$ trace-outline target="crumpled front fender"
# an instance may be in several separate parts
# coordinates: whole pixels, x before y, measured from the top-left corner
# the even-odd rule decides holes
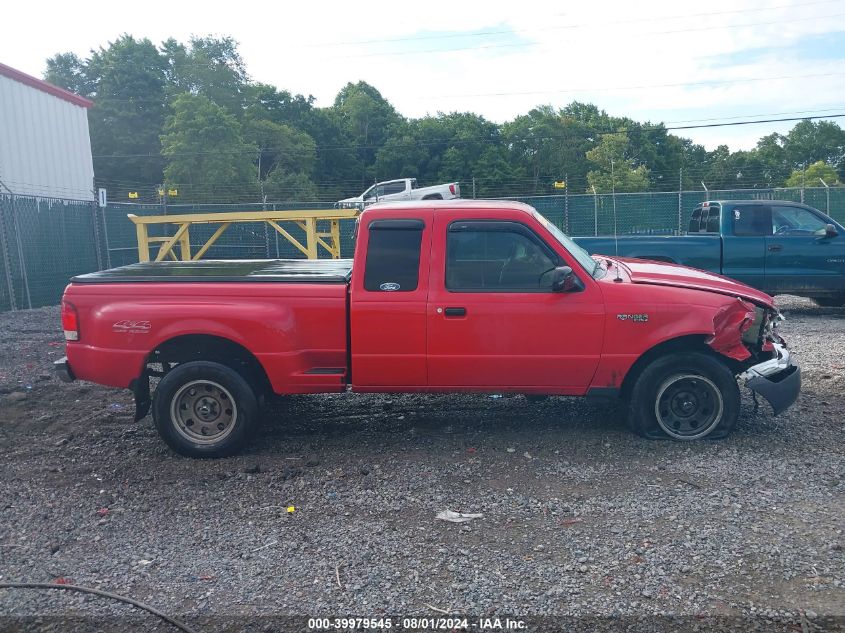
[[[750,328],[755,316],[755,309],[753,305],[741,299],[737,298],[735,302],[725,305],[715,315],[713,321],[713,328],[714,334],[705,341],[714,351],[729,358],[740,361],[750,358],[751,354],[744,344],[742,338],[743,334]]]

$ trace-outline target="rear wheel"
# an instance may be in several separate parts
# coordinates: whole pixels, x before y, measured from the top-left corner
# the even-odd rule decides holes
[[[839,296],[820,297],[814,298],[813,301],[818,305],[822,307],[841,307],[845,306],[845,295],[837,295]]]
[[[730,370],[716,358],[700,352],[672,353],[656,360],[646,367],[638,378],[632,390],[629,408],[629,424],[634,431],[648,438],[655,439],[668,437],[680,441],[725,437],[736,427],[740,406],[740,395],[736,380]]]
[[[231,455],[240,450],[258,424],[258,406],[255,394],[249,384],[239,373],[222,364],[206,361],[193,361],[178,365],[163,377],[153,395],[153,418],[160,436],[177,453],[192,457],[221,457]]]

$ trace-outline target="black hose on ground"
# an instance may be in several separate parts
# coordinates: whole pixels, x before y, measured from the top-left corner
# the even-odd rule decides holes
[[[196,631],[185,624],[165,614],[151,606],[136,600],[124,596],[93,588],[69,584],[45,583],[0,583],[0,589],[40,589],[73,591],[95,595],[108,598],[129,604],[137,608],[148,612],[162,619],[185,633],[197,633]]]

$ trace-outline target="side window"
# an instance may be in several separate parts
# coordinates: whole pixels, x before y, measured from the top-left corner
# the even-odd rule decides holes
[[[405,181],[399,181],[397,182],[390,182],[385,184],[383,188],[383,192],[378,195],[385,195],[401,193],[405,191]]]
[[[730,211],[732,219],[733,234],[737,236],[760,236],[772,234],[771,212],[771,207],[762,205],[737,205]]]
[[[379,292],[409,292],[418,289],[421,241],[424,224],[419,220],[374,220],[368,226],[369,234],[364,281],[364,290]]]
[[[377,186],[373,186],[364,194],[363,199],[366,200],[373,200],[377,197],[384,196],[383,187],[384,186],[381,185]]]
[[[552,278],[549,274],[557,265],[557,258],[543,242],[526,228],[514,223],[498,223],[488,228],[481,222],[453,224],[447,235],[446,288],[455,291],[522,292],[550,291]]]
[[[707,233],[720,233],[720,207],[714,206],[710,206],[706,224],[703,228]]]
[[[824,231],[827,223],[823,220],[811,212],[803,208],[786,206],[772,206],[772,232],[777,235],[810,235],[819,231]]]
[[[700,224],[702,213],[702,208],[699,206],[694,209],[691,216],[688,232],[693,233],[699,232],[700,228]]]

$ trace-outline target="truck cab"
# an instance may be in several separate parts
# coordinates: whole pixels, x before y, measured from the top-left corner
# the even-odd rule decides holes
[[[754,200],[740,201],[705,202],[695,208],[691,215],[689,235],[721,235],[722,247],[720,272],[771,294],[798,294],[815,298],[818,302],[838,304],[845,299],[845,239],[842,227],[814,208],[794,202]]]

